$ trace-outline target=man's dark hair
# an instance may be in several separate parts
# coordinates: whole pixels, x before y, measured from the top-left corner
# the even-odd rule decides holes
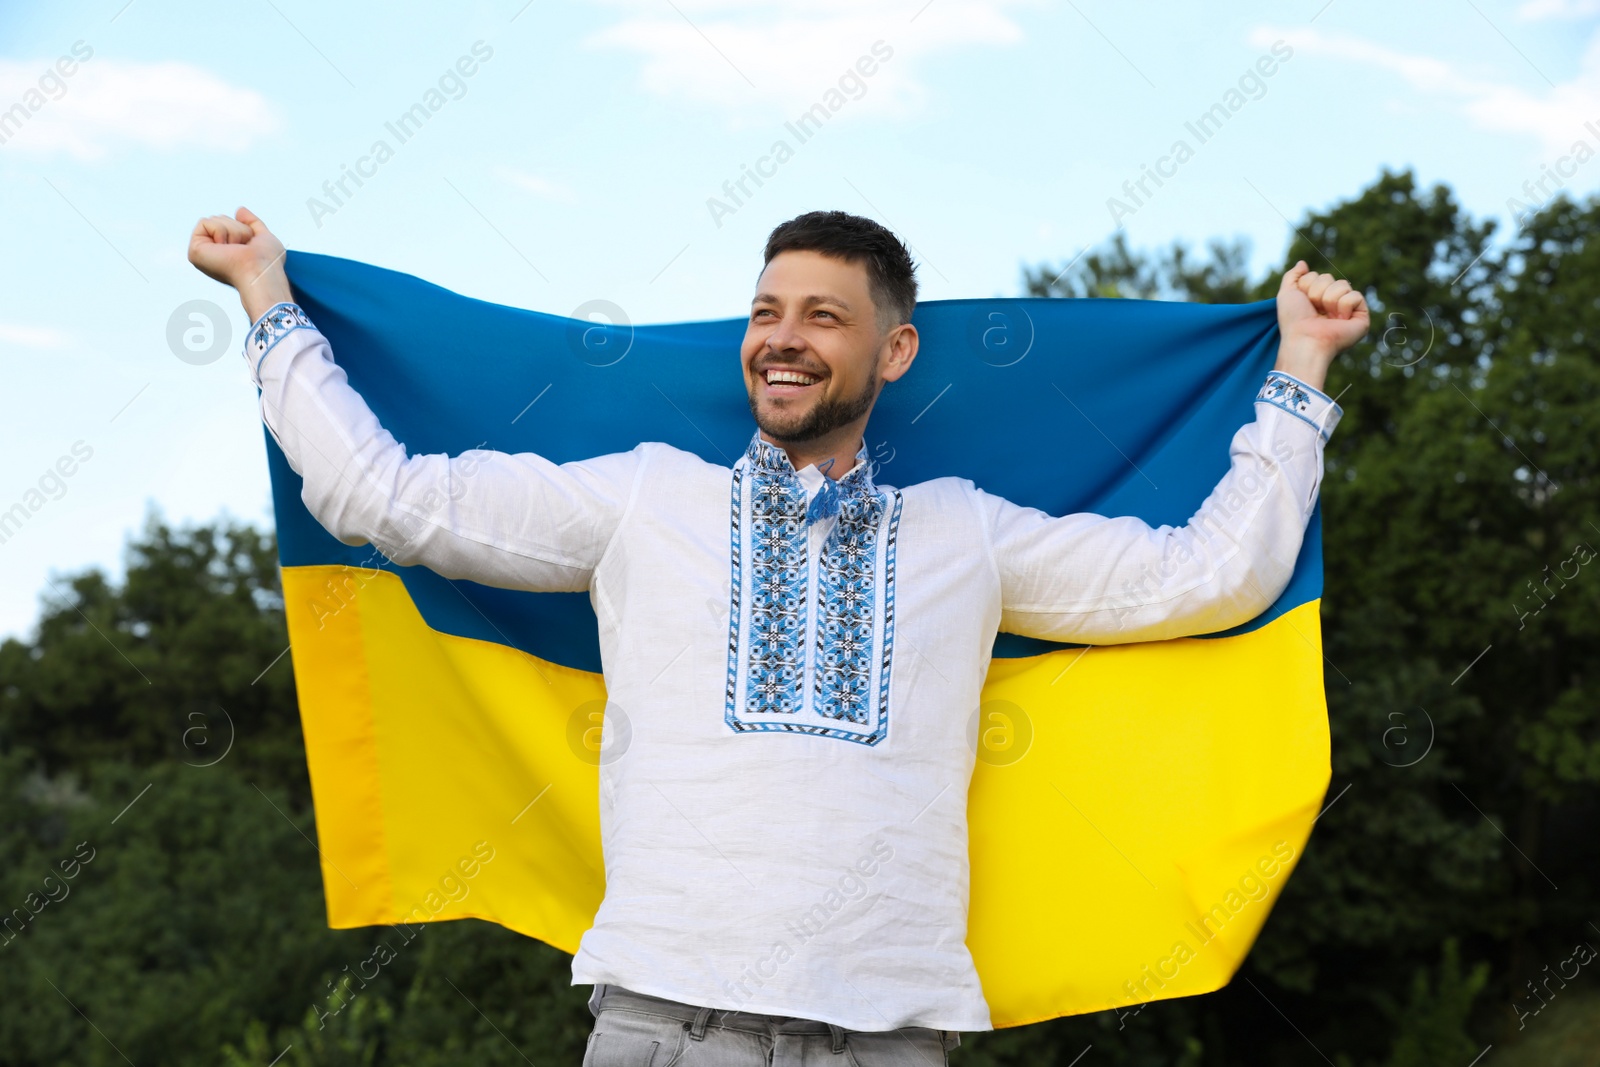
[[[870,294],[877,309],[880,333],[910,321],[917,297],[915,267],[905,246],[893,233],[873,220],[836,210],[807,212],[781,224],[772,231],[766,244],[764,266],[779,254],[788,251],[812,251],[855,264],[866,263]]]

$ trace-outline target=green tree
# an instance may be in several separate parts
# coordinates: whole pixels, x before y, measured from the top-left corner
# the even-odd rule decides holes
[[[1487,982],[1489,965],[1480,962],[1464,975],[1460,966],[1458,945],[1454,939],[1447,939],[1443,947],[1436,980],[1431,982],[1427,969],[1419,970],[1414,977],[1409,1003],[1397,1022],[1398,1036],[1387,1067],[1432,1067],[1437,1064],[1467,1064],[1485,1049],[1467,1034],[1466,1027],[1475,1000]]]
[[[212,1065],[226,1054],[251,1063],[265,1038],[282,1039],[263,1064],[294,1043],[288,1063],[523,1064],[521,1048],[561,1062],[576,1062],[588,1033],[587,990],[570,986],[570,956],[499,927],[472,919],[424,927],[345,1011],[330,1012],[329,996],[392,929],[327,929],[317,842],[292,681],[284,628],[272,538],[236,523],[174,529],[154,518],[129,547],[127,577],[119,586],[95,570],[55,583],[72,598],[49,597],[35,637],[0,645],[0,906],[15,910],[0,932],[0,1067],[43,1063]],[[226,709],[229,715],[191,716],[204,708]]]
[[[33,640],[0,642],[0,745],[29,747],[46,773],[85,773],[100,760],[146,763],[167,759],[203,764],[228,751],[229,764],[290,791],[298,804],[310,801],[282,604],[274,538],[247,525],[230,522],[175,530],[153,514],[127,551],[126,582],[118,589],[97,569],[51,584]]]

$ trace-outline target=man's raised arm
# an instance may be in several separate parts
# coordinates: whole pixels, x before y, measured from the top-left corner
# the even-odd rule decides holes
[[[236,218],[213,216],[200,220],[190,239],[189,259],[200,271],[236,289],[252,322],[245,350],[252,378],[261,389],[262,418],[305,485],[301,495],[309,511],[343,544],[371,543],[397,564],[421,564],[446,576],[509,588],[556,591],[587,590],[593,571],[622,518],[645,458],[643,449],[558,466],[536,454],[471,450],[458,455],[410,455],[382,426],[333,359],[328,343],[294,301],[283,266],[285,248],[255,215],[241,207]]]
[[[1085,512],[1057,517],[980,492],[978,501],[1001,586],[1002,631],[1057,641],[1108,644],[1160,640],[1227,629],[1250,620],[1272,605],[1290,580],[1323,477],[1323,448],[1343,412],[1321,389],[1333,357],[1366,335],[1369,323],[1366,301],[1345,282],[1312,272],[1303,261],[1285,274],[1277,299],[1282,340],[1276,364],[1257,393],[1254,421],[1241,427],[1231,440],[1229,469],[1185,527],[1151,526],[1133,516],[1107,517]]]

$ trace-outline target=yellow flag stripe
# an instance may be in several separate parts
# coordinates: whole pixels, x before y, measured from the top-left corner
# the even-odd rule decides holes
[[[968,940],[996,1028],[1211,990],[1225,984],[1242,961],[1303,848],[1329,780],[1329,741],[1321,678],[1319,601],[1312,601],[1249,633],[1227,638],[1062,650],[1027,659],[994,659],[970,730],[978,755],[968,802],[972,877]],[[290,633],[317,813],[330,927],[482,917],[573,953],[604,896],[597,773],[605,692],[601,675],[552,664],[507,646],[440,633],[427,627],[397,576],[336,565],[284,568]]]

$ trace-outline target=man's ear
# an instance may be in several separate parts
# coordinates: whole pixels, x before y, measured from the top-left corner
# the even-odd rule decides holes
[[[886,382],[895,381],[907,372],[915,358],[919,345],[919,336],[915,327],[909,323],[896,326],[890,332],[884,343],[884,355],[882,377]]]

